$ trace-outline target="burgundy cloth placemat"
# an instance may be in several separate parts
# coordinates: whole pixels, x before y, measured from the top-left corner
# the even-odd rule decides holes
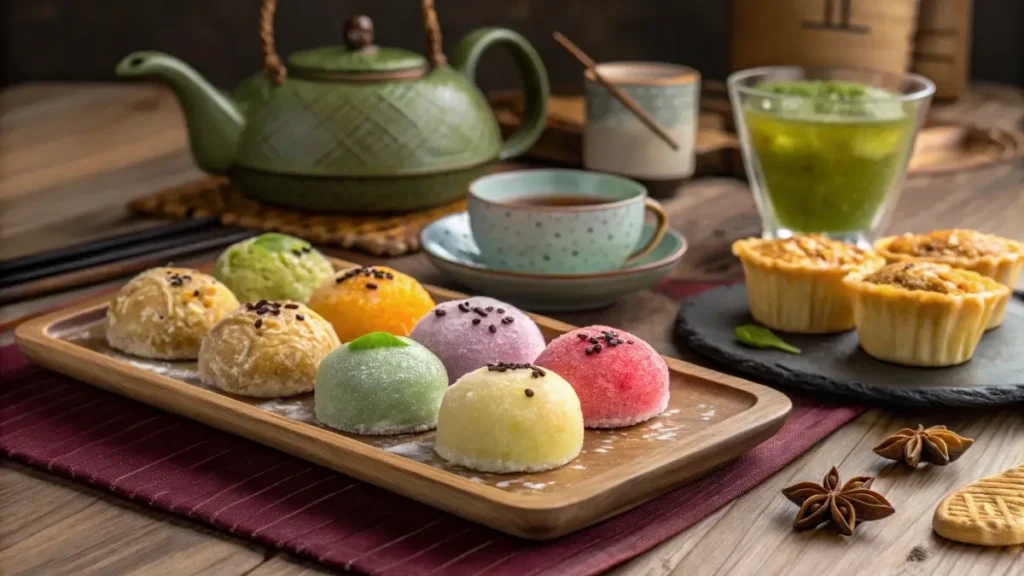
[[[377,575],[438,574],[580,575],[599,573],[665,541],[760,483],[833,431],[863,411],[794,398],[794,410],[780,432],[739,459],[704,478],[604,522],[557,540],[540,543],[517,539],[255,443],[42,369],[28,361],[14,346],[0,348],[0,452],[13,459],[111,491],[136,502],[200,521],[231,533],[333,566]]]

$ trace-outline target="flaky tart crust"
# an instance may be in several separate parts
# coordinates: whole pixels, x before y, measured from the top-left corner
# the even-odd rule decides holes
[[[820,334],[846,331],[855,327],[849,292],[842,282],[843,277],[854,271],[872,271],[884,266],[885,260],[873,252],[817,235],[805,235],[791,238],[770,240],[755,238],[736,241],[732,247],[733,254],[739,258],[743,266],[751,312],[757,322],[770,328],[787,332]]]
[[[1024,267],[1024,245],[1014,240],[967,229],[936,230],[925,234],[906,234],[883,238],[875,242],[875,250],[890,263],[921,261],[940,263],[975,272],[993,279],[1012,289],[1016,284]],[[1005,318],[1005,305],[1000,313],[994,315],[986,329],[998,327]]]
[[[890,262],[905,262],[919,260],[947,264],[954,267],[971,270],[994,279],[998,282],[1012,288],[1024,267],[1024,245],[1014,240],[967,229],[937,230],[924,234],[906,234],[883,238],[875,242],[875,250]]]
[[[878,271],[852,273],[843,280],[851,292],[855,320],[861,347],[870,355],[878,359],[904,365],[932,367],[952,366],[969,361],[993,315],[1003,314],[1011,290],[992,279],[971,271],[953,268],[947,265],[923,262],[890,264]]]

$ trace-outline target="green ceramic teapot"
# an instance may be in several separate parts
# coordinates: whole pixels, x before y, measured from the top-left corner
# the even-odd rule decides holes
[[[544,64],[526,39],[511,30],[490,27],[472,32],[459,42],[449,64],[443,51],[433,0],[421,0],[429,50],[428,58],[405,50],[373,45],[373,24],[365,15],[351,18],[345,32],[345,46],[329,46],[293,53],[285,66],[275,52],[273,26],[276,0],[263,0],[260,18],[265,71],[244,81],[229,97],[219,92],[183,61],[158,52],[136,52],[123,59],[115,70],[120,77],[156,79],[168,85],[177,96],[187,121],[192,153],[201,169],[230,177],[247,196],[278,205],[316,211],[345,212],[375,212],[413,210],[443,204],[465,195],[468,183],[488,171],[492,162],[523,154],[543,131],[549,88]],[[496,43],[508,47],[521,71],[526,95],[523,126],[505,141],[485,97],[473,83],[477,65],[483,52]]]

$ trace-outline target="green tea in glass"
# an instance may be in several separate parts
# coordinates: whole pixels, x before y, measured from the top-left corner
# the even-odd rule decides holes
[[[746,168],[762,220],[765,238],[786,237],[796,233],[821,233],[836,239],[863,244],[876,236],[896,201],[919,125],[934,91],[933,83],[917,75],[895,76],[864,71],[812,70],[795,67],[771,67],[748,70],[731,75],[728,82]]]

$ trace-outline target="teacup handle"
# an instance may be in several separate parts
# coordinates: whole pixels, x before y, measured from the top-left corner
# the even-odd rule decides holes
[[[648,197],[645,201],[645,210],[654,214],[657,220],[657,227],[655,232],[651,239],[642,247],[627,259],[626,264],[629,264],[649,254],[662,240],[668,228],[668,217],[660,203]]]

